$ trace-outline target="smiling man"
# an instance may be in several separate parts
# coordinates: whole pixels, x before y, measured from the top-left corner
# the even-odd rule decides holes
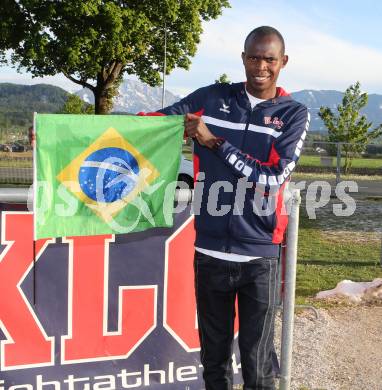
[[[216,84],[199,89],[177,103],[160,111],[163,115],[186,114],[185,127],[187,135],[194,139],[194,156],[195,170],[198,180],[195,191],[199,193],[201,201],[200,211],[195,216],[196,241],[195,246],[195,283],[203,375],[207,390],[231,390],[233,385],[231,361],[234,332],[235,301],[238,297],[239,321],[239,344],[245,390],[275,388],[271,360],[273,341],[277,270],[277,260],[288,217],[282,213],[284,187],[297,163],[309,123],[309,116],[306,107],[295,101],[281,88],[276,86],[279,73],[288,61],[285,51],[284,39],[276,29],[264,25],[250,32],[245,41],[242,56],[247,82],[232,84]],[[264,213],[254,199],[259,192],[262,196],[262,203],[276,203],[271,213]],[[243,182],[246,190],[242,207],[236,207],[236,199]]]
[[[284,40],[279,31],[264,27],[256,32],[256,30],[250,34],[245,41],[242,57],[247,79],[246,89],[248,93],[257,98],[267,100],[276,97],[276,84],[280,70],[288,63],[288,57],[285,53],[285,47]]]

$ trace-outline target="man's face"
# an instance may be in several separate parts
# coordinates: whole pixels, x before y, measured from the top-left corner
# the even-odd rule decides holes
[[[242,54],[242,58],[245,69],[247,80],[247,91],[252,95],[261,99],[270,99],[276,96],[276,83],[280,71],[286,64],[288,60],[288,56],[282,54],[282,45],[279,39],[276,35],[269,35],[260,38],[255,36],[251,37],[247,43],[245,50]]]

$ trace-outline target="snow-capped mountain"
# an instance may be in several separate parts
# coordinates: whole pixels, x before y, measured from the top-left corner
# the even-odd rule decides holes
[[[292,93],[292,97],[296,100],[306,105],[309,109],[311,116],[311,121],[310,130],[327,132],[327,130],[322,121],[318,115],[321,106],[330,107],[334,113],[337,113],[336,107],[341,103],[344,94],[341,92],[333,90],[303,90]],[[382,121],[382,95],[374,94],[368,94],[368,105],[360,112],[365,115],[366,115],[368,120],[373,123],[374,127],[378,126]]]
[[[141,111],[148,112],[160,109],[162,104],[162,87],[151,87],[141,82],[132,80],[124,80],[119,89],[119,95],[114,98],[113,112],[123,112],[136,113]],[[92,92],[85,88],[75,93],[78,95],[85,101],[92,104],[94,103],[94,96]],[[166,90],[165,99],[165,105],[170,105],[181,99],[181,98]]]
[[[139,81],[129,80],[124,80],[119,89],[119,94],[114,100],[113,112],[123,112],[136,113],[141,111],[148,112],[157,110],[161,108],[162,87],[151,87]],[[335,113],[337,105],[342,102],[343,93],[335,90],[303,90],[292,93],[292,97],[296,100],[306,105],[309,109],[311,116],[311,122],[310,131],[321,131],[326,132],[327,130],[322,121],[318,115],[320,107],[325,106],[330,107]],[[362,110],[362,114],[366,115],[369,121],[373,122],[375,127],[382,122],[382,95],[373,94],[369,94],[368,105]],[[94,103],[94,97],[92,92],[86,89],[82,89],[76,93],[87,102]],[[166,90],[165,105],[169,105],[179,100],[181,96],[177,96]]]

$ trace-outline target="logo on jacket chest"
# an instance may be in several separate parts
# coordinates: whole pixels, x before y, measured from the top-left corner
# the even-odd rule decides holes
[[[265,117],[264,118],[264,124],[268,125],[271,124],[275,125],[277,129],[281,129],[281,128],[283,125],[284,124],[282,120],[281,120],[277,117],[271,118],[273,117],[267,116]]]
[[[229,114],[230,113],[229,109],[229,105],[226,105],[223,103],[221,108],[219,110],[221,111]]]

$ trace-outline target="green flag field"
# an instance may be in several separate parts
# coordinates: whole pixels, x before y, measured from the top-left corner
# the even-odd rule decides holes
[[[34,163],[34,194],[35,238],[126,233],[140,231],[153,227],[167,227],[172,225],[172,211],[177,175],[179,168],[184,128],[184,116],[149,116],[99,115],[35,114],[36,145]]]

